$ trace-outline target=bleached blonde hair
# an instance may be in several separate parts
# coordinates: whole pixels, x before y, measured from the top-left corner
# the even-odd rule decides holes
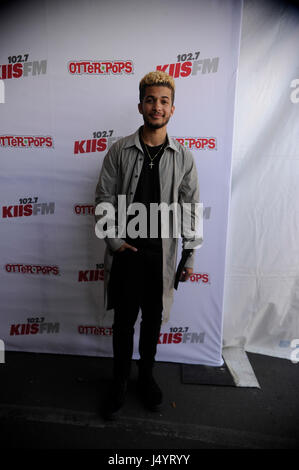
[[[146,87],[153,86],[163,86],[167,87],[171,90],[172,98],[172,103],[174,102],[175,90],[175,82],[173,78],[165,72],[161,71],[154,71],[145,75],[141,80],[139,84],[139,96],[140,104],[143,100],[145,93]]]

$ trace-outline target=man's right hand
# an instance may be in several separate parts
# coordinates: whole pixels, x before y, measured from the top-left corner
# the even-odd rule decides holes
[[[129,244],[125,242],[124,242],[118,250],[116,250],[116,253],[120,253],[126,250],[127,249],[129,249],[135,252],[139,251],[137,250],[138,249]]]

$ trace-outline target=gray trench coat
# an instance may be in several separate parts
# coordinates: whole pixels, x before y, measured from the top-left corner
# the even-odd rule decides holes
[[[104,159],[96,189],[95,201],[96,206],[100,203],[109,202],[117,209],[118,195],[126,195],[127,208],[133,201],[144,159],[145,158],[139,138],[139,130],[133,134],[119,140],[111,146]],[[199,203],[199,186],[196,168],[192,153],[183,147],[176,139],[168,137],[168,143],[159,164],[160,188],[160,201],[168,204],[177,203]],[[162,238],[163,264],[163,323],[168,321],[173,300],[174,284],[177,260],[177,238]],[[113,253],[123,244],[124,239],[116,238],[105,238],[106,246],[104,261],[105,306],[108,310],[113,307],[113,299],[108,299],[108,286],[113,257]],[[185,267],[193,268],[195,249],[186,262]],[[199,247],[202,243],[202,238],[197,238],[193,246]],[[183,248],[189,240],[182,233]],[[95,215],[96,222],[101,218]],[[161,225],[163,231],[163,215]]]

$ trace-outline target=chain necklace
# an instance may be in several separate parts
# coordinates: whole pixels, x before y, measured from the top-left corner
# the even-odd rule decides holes
[[[164,150],[165,141],[162,145],[162,146],[154,156],[155,157],[151,157],[147,148],[147,143],[146,145],[144,141],[144,143],[146,151],[147,154],[151,162],[149,165],[152,170],[153,164],[154,166],[153,160],[157,157],[161,150]]]

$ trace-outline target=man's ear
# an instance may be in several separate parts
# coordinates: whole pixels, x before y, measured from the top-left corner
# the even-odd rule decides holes
[[[173,115],[175,110],[175,106],[173,105],[172,104],[171,113],[171,117]]]
[[[143,114],[142,107],[142,103],[138,103],[138,109],[140,114]]]

